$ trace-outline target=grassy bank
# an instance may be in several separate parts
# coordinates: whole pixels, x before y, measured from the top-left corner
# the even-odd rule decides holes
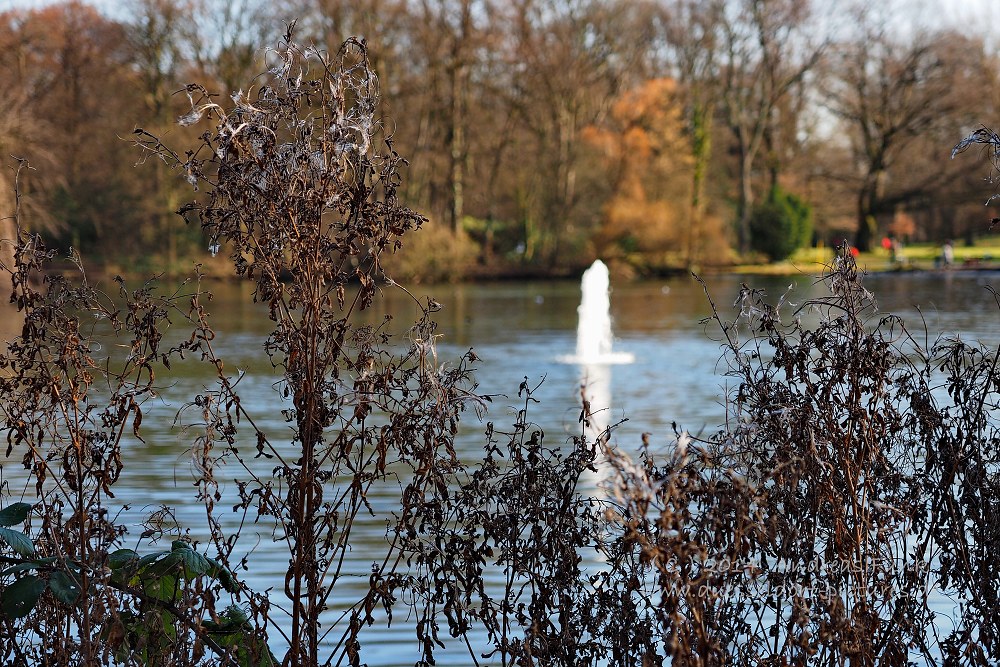
[[[576,278],[589,263],[583,263],[576,267],[529,264],[497,261],[485,266],[477,262],[475,248],[464,238],[455,241],[448,232],[430,224],[414,237],[417,241],[397,255],[391,255],[386,262],[394,276],[411,284],[434,282],[501,280],[538,280]],[[138,277],[159,276],[188,276],[197,263],[204,276],[216,279],[235,279],[228,252],[221,252],[214,256],[204,255],[178,260],[171,265],[151,255],[127,266],[115,258],[91,258],[91,275]],[[736,273],[766,275],[820,275],[835,257],[832,247],[801,248],[788,260],[770,263],[742,263],[702,267],[697,273]],[[867,272],[942,270],[940,244],[924,243],[905,246],[895,260],[888,251],[880,247],[856,257],[857,266]],[[1000,270],[1000,238],[987,238],[971,246],[955,244],[952,270]],[[58,259],[50,265],[50,270],[57,273],[74,271],[73,262]],[[654,275],[630,270],[618,275],[621,280]],[[687,274],[683,267],[677,266],[675,273]]]
[[[895,261],[889,251],[880,247],[859,255],[856,260],[858,267],[868,272],[945,269],[941,262],[942,248],[941,244],[924,243],[905,246]],[[834,250],[829,247],[800,249],[787,261],[763,264],[739,264],[725,270],[737,273],[785,275],[804,273],[812,275],[820,272],[833,260]],[[950,268],[967,270],[1000,269],[1000,239],[989,238],[981,241],[972,246],[960,244],[954,246],[954,262]]]

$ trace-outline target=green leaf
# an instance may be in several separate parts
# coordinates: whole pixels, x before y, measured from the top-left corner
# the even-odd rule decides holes
[[[227,592],[234,593],[238,590],[238,586],[234,575],[217,560],[206,556],[206,560],[209,566],[206,573],[210,576],[218,581]]]
[[[108,566],[113,570],[118,570],[127,567],[134,567],[138,565],[139,557],[138,553],[130,549],[120,549],[109,554],[108,561]]]
[[[50,577],[48,585],[56,598],[67,604],[74,604],[79,596],[80,592],[80,586],[72,576],[68,572],[62,571],[54,571]]]
[[[2,590],[0,597],[0,610],[10,618],[17,618],[27,615],[35,606],[39,598],[46,587],[46,583],[37,576],[29,575],[19,579]]]
[[[133,579],[138,569],[139,560],[139,556],[135,551],[128,549],[120,549],[108,555],[108,565],[111,570],[111,580],[115,583],[121,585],[125,584],[130,585],[136,583]]]
[[[221,646],[234,652],[237,663],[241,667],[275,667],[280,663],[264,642],[248,631],[240,630],[226,633],[213,633],[213,638]]]
[[[221,618],[225,623],[235,627],[239,627],[249,622],[249,618],[245,610],[238,605],[232,604],[227,607],[222,613]]]
[[[167,574],[164,575],[142,579],[142,586],[145,593],[160,600],[167,601],[172,601],[176,598],[179,588],[179,584],[178,577]]]
[[[211,564],[205,556],[191,549],[186,549],[177,552],[180,556],[184,566],[185,574],[188,578],[192,578],[209,573],[212,569]]]
[[[24,557],[28,557],[34,554],[35,550],[30,538],[23,533],[6,527],[0,527],[0,541],[9,545],[15,552]]]
[[[22,572],[39,568],[40,566],[37,562],[31,561],[23,562],[9,567],[0,571],[0,577],[3,577]]]
[[[219,565],[216,570],[211,573],[221,584],[224,590],[231,593],[235,593],[238,588],[235,578],[229,570]]]
[[[144,556],[140,559],[138,563],[138,567],[143,567],[159,559],[164,556],[170,552],[158,552],[160,553],[155,553]]]
[[[213,638],[219,645],[233,651],[233,656],[240,667],[275,667],[280,663],[262,639],[255,634],[249,623],[249,619],[244,609],[237,605],[230,605],[219,616],[219,624],[207,619],[202,622],[203,627],[211,633]]]
[[[9,527],[23,523],[26,519],[32,507],[29,503],[19,502],[8,506],[0,510],[0,526]]]
[[[176,572],[179,565],[182,561],[183,554],[178,552],[170,552],[165,555],[158,554],[158,560],[147,565],[142,570],[142,575],[147,576],[158,577],[170,573]],[[146,558],[140,559],[140,565],[142,565]]]
[[[46,558],[19,563],[0,571],[0,577],[6,576],[17,573],[34,569],[38,569],[43,567],[56,561],[56,557],[48,557]]]

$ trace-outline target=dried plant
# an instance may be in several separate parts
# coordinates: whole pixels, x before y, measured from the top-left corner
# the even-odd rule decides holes
[[[52,253],[19,228],[12,275],[13,299],[25,321],[0,360],[0,390],[8,450],[29,472],[27,489],[0,488],[0,657],[10,664],[287,665],[363,664],[362,628],[408,612],[415,623],[415,665],[434,665],[446,634],[460,640],[469,663],[505,665],[988,665],[1000,654],[1000,562],[991,551],[1000,538],[1000,377],[1000,352],[949,337],[922,343],[897,316],[879,315],[849,252],[841,251],[823,279],[830,294],[798,307],[745,287],[732,322],[712,304],[732,384],[724,427],[709,437],[693,437],[676,425],[662,448],[648,435],[634,458],[610,445],[612,426],[593,438],[594,415],[584,400],[579,435],[553,445],[531,417],[537,388],[525,379],[512,429],[487,424],[483,459],[463,461],[456,446],[460,417],[490,401],[474,392],[472,350],[450,366],[436,359],[435,300],[413,298],[422,313],[400,342],[391,336],[391,313],[382,313],[382,290],[404,290],[385,273],[381,258],[424,221],[396,199],[403,161],[388,140],[378,144],[377,83],[361,41],[349,40],[335,57],[293,44],[290,29],[266,73],[225,107],[197,84],[187,87],[193,109],[180,122],[207,124],[200,147],[180,155],[143,129],[134,138],[147,155],[181,171],[202,194],[181,211],[228,254],[274,326],[263,347],[278,375],[276,403],[293,436],[283,442],[261,429],[238,397],[240,376],[220,359],[198,281],[162,297],[148,285],[110,297],[89,284],[81,267],[74,280],[41,275]],[[198,498],[206,508],[209,544],[198,545],[165,507],[149,518],[140,536],[130,536],[113,489],[123,467],[122,439],[141,438],[145,406],[175,359],[194,356],[209,364],[218,380],[179,411],[189,422]],[[253,591],[235,576],[254,566],[249,526],[288,548],[288,569],[275,585]],[[369,546],[368,586],[347,600],[348,556],[363,520],[388,526],[380,552]],[[397,489],[400,502],[379,517],[368,496]],[[122,355],[100,351],[97,324],[124,342]],[[956,614],[942,625],[932,600],[948,599]],[[191,331],[168,345],[164,334],[176,321]]]
[[[979,146],[983,155],[991,164],[993,171],[989,179],[991,183],[995,183],[998,175],[1000,175],[1000,136],[993,130],[984,126],[979,128],[961,140],[952,150],[952,159],[974,146]],[[994,194],[987,203],[995,199],[1000,195]],[[996,225],[996,219],[991,227]]]
[[[483,405],[469,378],[470,353],[450,369],[437,365],[433,313],[441,306],[430,299],[419,302],[423,315],[408,331],[406,349],[394,353],[388,332],[389,312],[379,325],[366,324],[364,311],[380,307],[379,289],[401,289],[383,272],[382,253],[400,248],[400,237],[425,221],[399,203],[396,192],[403,162],[388,139],[378,147],[378,83],[361,41],[348,40],[335,57],[292,43],[291,29],[274,55],[275,65],[250,91],[234,94],[232,109],[223,109],[201,86],[188,86],[193,108],[182,123],[212,122],[200,148],[181,157],[143,130],[137,130],[137,144],[184,172],[194,187],[207,189],[206,197],[183,208],[181,213],[202,225],[212,241],[228,250],[239,275],[255,282],[254,300],[264,303],[274,327],[264,349],[283,378],[278,389],[294,434],[291,444],[275,442],[255,425],[234,391],[238,378],[229,376],[209,345],[205,356],[218,368],[219,388],[195,399],[206,428],[196,444],[202,498],[212,518],[212,535],[223,563],[232,564],[238,536],[228,534],[216,517],[220,464],[227,463],[243,470],[236,509],[259,522],[272,522],[275,539],[288,545],[289,565],[282,589],[285,601],[257,595],[251,603],[254,618],[274,636],[281,634],[289,647],[283,665],[331,664],[346,656],[350,664],[360,664],[360,629],[373,621],[372,610],[383,607],[391,614],[403,551],[401,534],[388,535],[383,556],[373,559],[370,591],[346,609],[328,611],[333,593],[343,579],[354,523],[360,512],[375,512],[366,499],[372,487],[401,479],[399,526],[415,523],[414,499],[436,484],[457,461],[453,443],[462,411]],[[274,464],[266,470],[243,457],[237,423],[249,426],[257,455]]]
[[[599,556],[602,502],[588,494],[595,491],[599,445],[585,437],[592,415],[581,413],[582,434],[560,449],[546,445],[542,429],[528,419],[534,391],[526,378],[517,391],[523,402],[511,431],[502,433],[488,425],[485,459],[472,466],[465,464],[438,482],[410,495],[415,518],[405,522],[404,547],[410,574],[403,582],[419,608],[418,636],[423,648],[420,665],[432,664],[442,614],[451,637],[464,637],[472,664],[480,664],[469,640],[471,632],[484,630],[491,648],[481,656],[501,665],[547,664],[556,665],[590,664],[603,654],[601,640],[589,632],[594,615],[608,610],[593,607],[594,583],[585,568]]]
[[[1000,571],[989,551],[997,538],[998,450],[998,352],[946,336],[925,347],[894,315],[879,316],[850,254],[843,251],[825,277],[831,296],[807,303],[791,314],[785,298],[772,307],[759,292],[745,287],[736,304],[740,316],[731,323],[715,312],[734,385],[725,429],[701,441],[681,432],[666,457],[657,458],[646,448],[638,464],[615,454],[614,506],[608,517],[620,531],[611,563],[623,563],[613,581],[626,584],[639,613],[616,647],[615,664],[658,664],[667,659],[679,665],[760,664],[987,665],[1000,651],[995,600]],[[935,597],[955,606],[954,616],[945,624],[932,607]],[[820,321],[812,327],[801,323],[806,313]]]
[[[0,518],[0,583],[2,587],[0,656],[7,665],[173,664],[188,664],[209,653],[227,665],[241,664],[268,651],[253,633],[233,595],[238,589],[232,573],[216,560],[194,549],[182,532],[167,529],[158,521],[137,538],[130,538],[118,515],[125,508],[115,500],[114,486],[123,468],[122,441],[127,436],[138,438],[146,403],[157,395],[156,374],[185,353],[197,353],[203,341],[194,335],[177,346],[164,346],[164,335],[172,317],[185,320],[200,307],[196,283],[165,297],[155,297],[149,284],[131,292],[120,279],[117,300],[90,285],[77,258],[77,283],[58,275],[44,275],[43,268],[53,256],[38,237],[26,233],[18,227],[11,299],[24,318],[21,332],[0,358],[0,402],[7,442],[5,457],[17,457],[28,472],[32,487],[19,492],[35,498],[33,502],[4,503]],[[99,327],[110,328],[125,348],[121,355],[104,355],[94,331]],[[173,536],[171,549],[150,551],[157,538]]]

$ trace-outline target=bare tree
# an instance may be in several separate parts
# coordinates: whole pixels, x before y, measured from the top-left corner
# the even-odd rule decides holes
[[[464,213],[466,147],[466,119],[468,108],[471,50],[474,26],[471,0],[460,0],[450,13],[452,20],[441,20],[442,27],[448,27],[448,63],[446,68],[449,86],[449,104],[447,140],[449,151],[449,222],[453,231],[458,231]],[[442,19],[447,15],[442,11]]]
[[[445,220],[453,232],[458,231],[465,213],[469,167],[469,115],[474,95],[473,86],[483,53],[482,40],[493,11],[492,2],[471,0],[423,0],[413,11],[410,17],[414,53],[418,55],[426,88],[419,107],[424,114],[418,127],[425,147],[443,156],[444,160],[437,160],[425,153],[423,163],[441,162],[440,177],[427,174],[432,186],[428,203],[437,216]]]
[[[755,198],[754,173],[768,131],[775,121],[775,113],[784,98],[817,64],[825,47],[823,39],[814,36],[815,27],[811,22],[811,4],[806,0],[742,0],[726,8],[722,31],[724,61],[722,74],[724,112],[734,139],[738,163],[739,190],[737,207],[739,248],[742,253],[750,248],[750,219]]]
[[[720,80],[721,50],[719,27],[724,16],[724,0],[701,2],[694,0],[675,0],[664,7],[663,35],[670,51],[668,68],[683,86],[687,103],[686,113],[692,156],[690,214],[685,252],[685,263],[689,269],[697,263],[706,209],[706,186],[712,153],[712,137],[721,94]]]
[[[629,89],[643,73],[640,64],[647,52],[652,34],[636,31],[635,10],[640,7],[636,3],[538,0],[519,0],[511,4],[511,37],[507,45],[513,90],[509,99],[527,143],[526,148],[536,156],[531,168],[536,173],[524,173],[524,165],[519,165],[522,208],[519,215],[524,224],[525,257],[551,261],[580,235],[577,205],[582,195],[578,180],[583,166],[579,138],[581,128],[600,123],[621,91]]]
[[[188,34],[185,41],[191,48],[190,60],[202,76],[212,77],[221,87],[220,93],[227,95],[237,92],[242,85],[247,85],[253,75],[260,69],[259,64],[264,60],[264,50],[259,45],[266,43],[267,37],[280,29],[282,19],[289,20],[293,18],[280,15],[275,7],[259,0],[200,0],[191,10],[192,20],[183,28]]]
[[[129,45],[145,108],[141,126],[157,131],[164,131],[173,125],[176,114],[172,113],[172,94],[182,87],[181,69],[187,63],[190,52],[188,37],[193,21],[194,5],[186,0],[133,0],[128,35]],[[178,238],[182,231],[180,222],[174,213],[181,202],[176,182],[171,182],[166,166],[158,162],[152,176],[151,196],[147,201],[149,208],[147,214],[150,224],[144,229],[146,240],[165,249],[165,259],[168,267],[174,267],[178,259]]]
[[[844,123],[857,171],[855,175],[857,187],[855,244],[861,250],[869,249],[877,229],[878,216],[891,214],[898,204],[928,189],[929,181],[914,184],[909,178],[909,188],[900,188],[900,182],[906,182],[906,174],[897,174],[894,196],[889,195],[888,180],[910,147],[945,124],[952,124],[961,104],[961,81],[971,75],[976,66],[968,57],[969,39],[954,33],[939,31],[917,30],[901,35],[883,14],[867,10],[859,13],[857,32],[848,40],[840,44],[830,62],[825,93],[826,105]],[[941,168],[929,175],[931,179],[940,178]],[[912,165],[905,170],[912,173]]]
[[[31,95],[29,89],[12,82],[5,82],[5,88],[12,93],[0,99],[0,156],[30,156],[49,171],[52,175],[50,183],[60,183],[54,154],[46,139],[52,134],[47,118],[32,112]],[[22,223],[35,229],[55,229],[54,221],[43,197],[33,196],[37,194],[44,194],[44,188],[30,188],[34,179],[29,180],[27,170],[21,175],[20,190],[21,209],[19,217]],[[15,207],[13,179],[0,171],[0,256],[0,261],[10,268],[11,246],[16,236],[12,215]]]
[[[61,3],[34,10],[13,10],[0,14],[0,83],[5,91],[0,108],[0,153],[5,161],[12,155],[31,160],[37,171],[24,171],[20,185],[22,198],[21,222],[34,229],[66,234],[64,239],[77,247],[82,236],[94,238],[108,233],[119,219],[127,218],[124,203],[127,177],[112,163],[126,148],[115,138],[126,109],[131,105],[131,88],[125,84],[129,75],[121,25],[82,3]]]

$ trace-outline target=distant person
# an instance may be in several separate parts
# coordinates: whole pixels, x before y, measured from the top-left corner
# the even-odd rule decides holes
[[[907,262],[903,251],[903,243],[897,238],[893,238],[891,242],[890,261],[895,264],[901,264]]]
[[[948,268],[952,266],[954,262],[954,249],[951,240],[947,240],[942,247],[942,259],[944,267]]]

